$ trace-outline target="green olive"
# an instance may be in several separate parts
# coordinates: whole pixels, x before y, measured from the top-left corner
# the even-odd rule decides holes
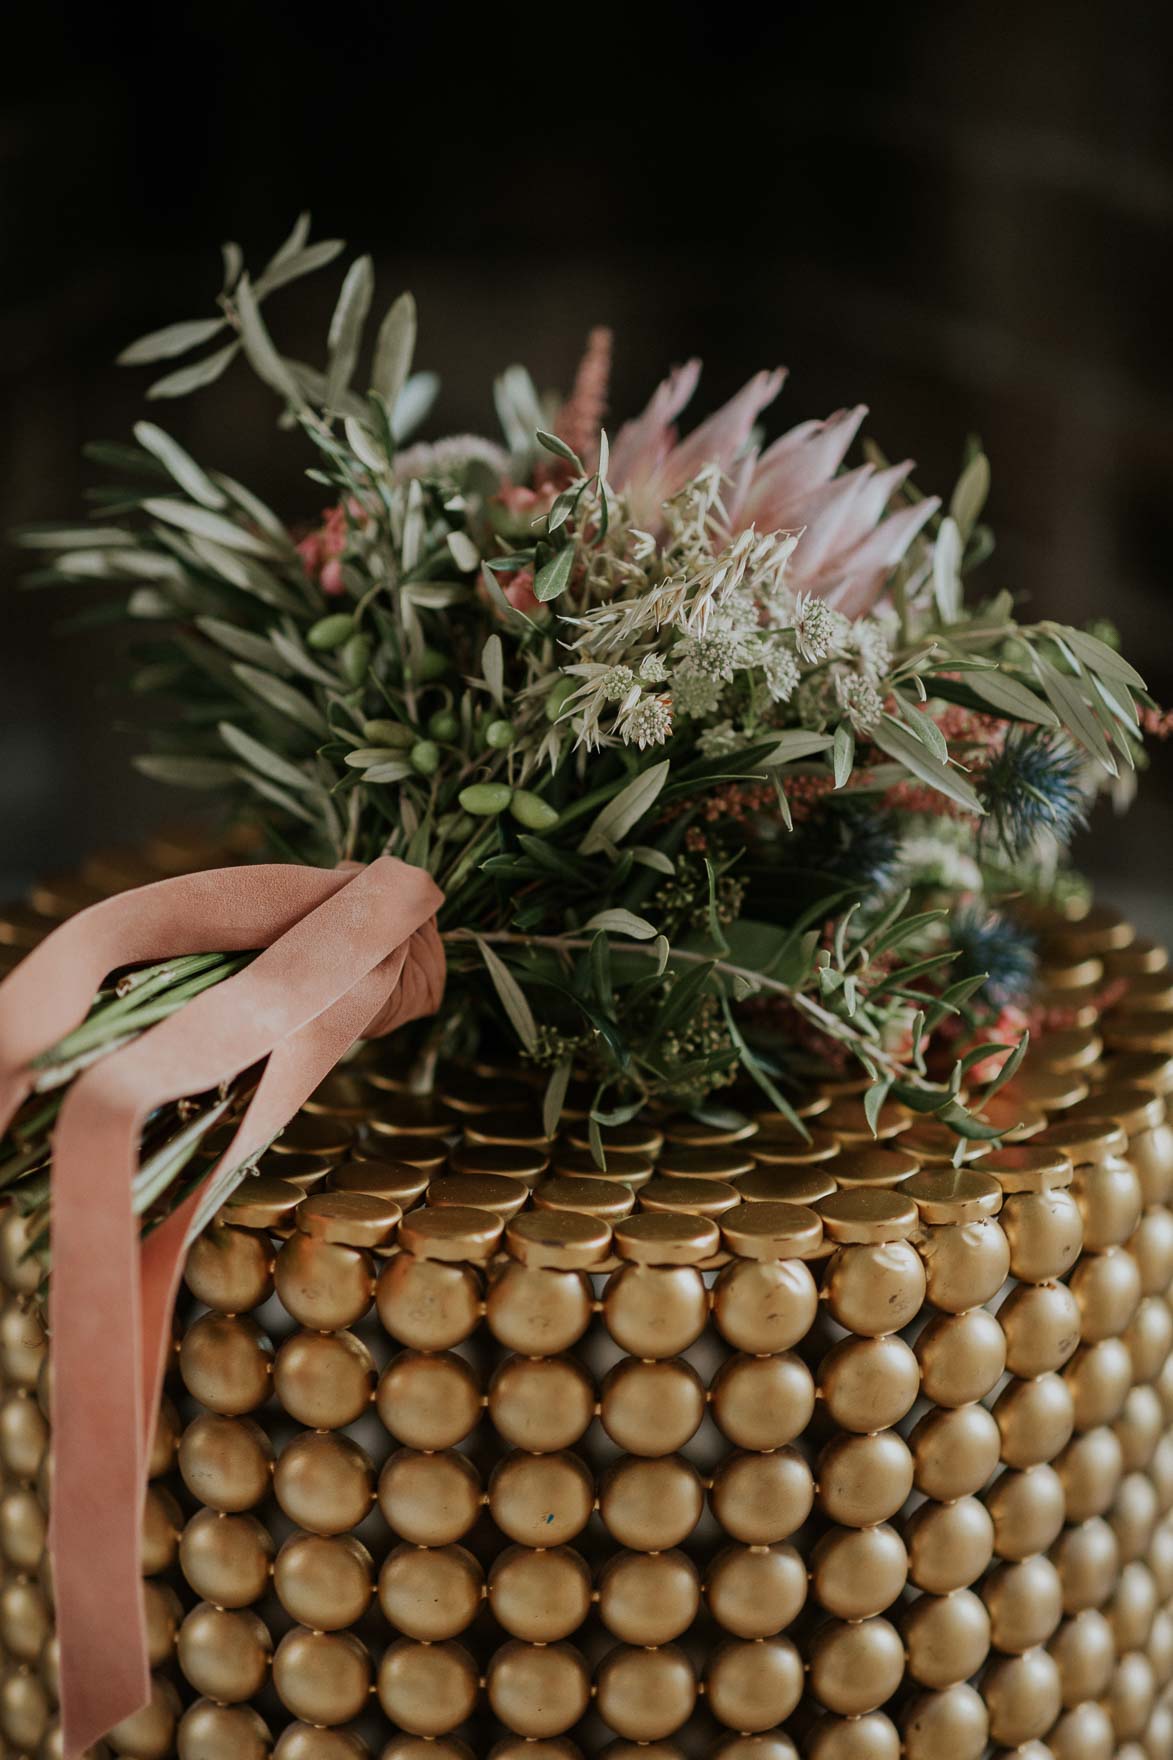
[[[371,745],[407,748],[415,743],[417,736],[414,730],[402,723],[388,719],[375,719],[364,723],[363,728],[364,737]]]
[[[347,641],[341,651],[340,660],[344,675],[351,685],[358,686],[364,682],[368,674],[373,647],[372,639],[365,634],[355,633]]]
[[[560,814],[556,809],[538,795],[530,791],[518,789],[514,791],[509,809],[512,816],[523,826],[534,831],[549,831],[559,822]]]
[[[578,687],[575,679],[563,676],[556,681],[546,697],[544,707],[547,719],[552,722],[557,720],[564,708],[567,700]]]
[[[432,740],[421,740],[414,745],[410,753],[410,761],[413,768],[421,775],[433,776],[439,767],[441,755],[438,747]]]
[[[417,671],[418,678],[426,682],[433,681],[443,676],[450,668],[450,663],[447,655],[431,648],[424,648]]]
[[[512,722],[506,719],[497,719],[490,722],[485,729],[484,734],[485,743],[491,748],[497,750],[504,750],[512,744],[515,737],[515,730]]]
[[[458,798],[461,806],[466,812],[475,817],[495,817],[509,806],[514,791],[508,785],[500,783],[481,783],[471,785],[462,790]]]
[[[322,618],[313,624],[307,633],[306,639],[309,646],[317,651],[332,651],[342,646],[354,632],[354,617],[349,613],[333,613]]]
[[[449,710],[439,710],[432,715],[428,722],[428,733],[434,739],[446,742],[450,742],[456,739],[460,730],[460,720]]]

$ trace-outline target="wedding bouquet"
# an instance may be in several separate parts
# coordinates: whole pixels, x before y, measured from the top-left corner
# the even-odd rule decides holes
[[[438,388],[433,374],[414,371],[416,307],[405,293],[379,322],[362,394],[355,387],[374,287],[367,256],[345,273],[320,368],[282,355],[268,320],[272,296],[341,253],[340,241],[309,242],[306,218],[256,278],[230,244],[215,315],[170,325],[125,350],[126,365],[177,361],[147,391],[159,403],[208,387],[241,359],[269,386],[306,447],[308,491],[291,522],[146,420],[131,444],[90,449],[115,480],[94,492],[94,523],[24,533],[45,560],[35,580],[119,586],[127,615],[149,631],[131,689],[158,697],[168,712],[139,768],[160,781],[214,792],[289,862],[333,866],[394,856],[435,878],[448,983],[443,1007],[408,1030],[420,1086],[440,1059],[472,1057],[507,1028],[522,1062],[543,1080],[551,1131],[571,1078],[589,1083],[592,1139],[651,1100],[705,1112],[743,1072],[788,1116],[796,1090],[818,1073],[864,1075],[869,1113],[890,1096],[971,1136],[993,1135],[975,1080],[1013,1074],[1031,1026],[1032,945],[1023,906],[1077,891],[1065,850],[1098,791],[1123,788],[1157,710],[1109,630],[1023,622],[988,568],[987,459],[972,445],[947,506],[912,487],[909,463],[888,464],[873,445],[848,464],[865,412],[861,406],[797,424],[767,443],[757,425],[783,387],[782,371],[760,372],[726,405],[681,437],[677,426],[698,387],[699,362],[673,369],[636,417],[605,428],[611,336],[594,331],[568,396],[542,395],[522,366],[508,367],[493,387],[502,434],[410,442]],[[36,1059],[36,1097],[15,1120],[1,1177],[29,1209],[48,1205],[48,1134],[69,1078],[249,964],[249,948],[155,959],[101,992],[84,1022]],[[229,1084],[153,1117],[134,1194],[140,1215],[163,1201],[234,1100]]]

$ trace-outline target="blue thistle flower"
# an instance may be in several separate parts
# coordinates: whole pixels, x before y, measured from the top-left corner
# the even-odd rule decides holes
[[[967,905],[955,912],[950,921],[951,944],[960,956],[949,966],[948,979],[950,983],[986,972],[987,980],[977,995],[996,1011],[1009,1004],[1023,1001],[1031,989],[1036,969],[1035,940],[1022,926],[997,912],[975,905]]]
[[[1086,825],[1086,805],[1080,785],[1081,758],[1073,746],[1043,729],[1012,729],[1001,750],[988,765],[981,780],[981,794],[994,831],[1007,854],[1016,858],[1028,852],[1041,832],[1050,832],[1062,846],[1069,843],[1076,830]]]
[[[900,845],[897,814],[862,802],[836,801],[797,826],[785,845],[786,864],[835,876],[840,884],[880,890],[889,883],[896,871]]]

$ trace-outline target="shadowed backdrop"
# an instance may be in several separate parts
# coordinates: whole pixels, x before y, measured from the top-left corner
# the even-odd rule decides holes
[[[588,327],[602,321],[616,330],[613,411],[634,413],[668,365],[695,352],[706,361],[697,411],[712,407],[764,364],[791,368],[769,432],[858,399],[872,406],[868,428],[891,457],[915,456],[919,486],[949,492],[968,433],[979,434],[992,460],[996,550],[983,579],[1028,594],[1031,616],[1110,617],[1157,695],[1173,702],[1173,361],[1167,331],[1173,296],[1173,32],[1166,9],[1141,1],[875,7],[782,4],[763,17],[704,4],[593,14],[498,8],[472,22],[458,7],[252,5],[101,10],[45,0],[24,20],[26,47],[5,72],[0,377],[4,398],[0,525],[76,515],[90,474],[79,452],[85,439],[126,437],[151,374],[111,364],[126,341],[169,320],[208,313],[219,284],[219,240],[236,237],[255,266],[278,244],[300,208],[374,258],[381,302],[410,286],[421,308],[418,366],[439,369],[445,384],[426,431],[492,430],[491,377],[512,359],[524,359],[541,385],[567,384]],[[0,893],[159,822],[181,820],[195,805],[130,771],[138,706],[120,687],[119,632],[65,633],[86,595],[15,591],[24,559],[6,546],[0,600]],[[239,363],[215,389],[152,413],[203,461],[241,476],[288,515],[318,511],[295,441],[275,430],[273,401]],[[1130,821],[1102,814],[1077,854],[1146,925],[1173,933],[1165,880],[1173,845],[1169,751],[1158,750]],[[265,308],[287,353],[320,359],[338,275],[328,270]]]

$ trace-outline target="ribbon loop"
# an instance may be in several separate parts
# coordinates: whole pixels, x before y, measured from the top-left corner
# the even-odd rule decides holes
[[[141,1527],[151,1430],[158,1407],[183,1256],[200,1217],[234,1170],[268,1144],[356,1040],[436,1011],[443,991],[444,955],[434,917],[443,896],[426,872],[389,857],[353,873],[273,865],[213,871],[158,883],[95,905],[60,927],[0,987],[0,1131],[32,1086],[31,1062],[83,1019],[99,981],[119,966],[195,952],[263,948],[251,964],[81,1074],[65,1097],[54,1135],[51,1318],[53,1364],[52,1429],[55,1465],[51,1532],[61,1654],[61,1702],[65,1753],[72,1760],[150,1697],[141,1575]],[[266,1066],[230,1146],[198,1187],[141,1245],[131,1197],[142,1127],[154,1108],[227,1081],[263,1059]]]

